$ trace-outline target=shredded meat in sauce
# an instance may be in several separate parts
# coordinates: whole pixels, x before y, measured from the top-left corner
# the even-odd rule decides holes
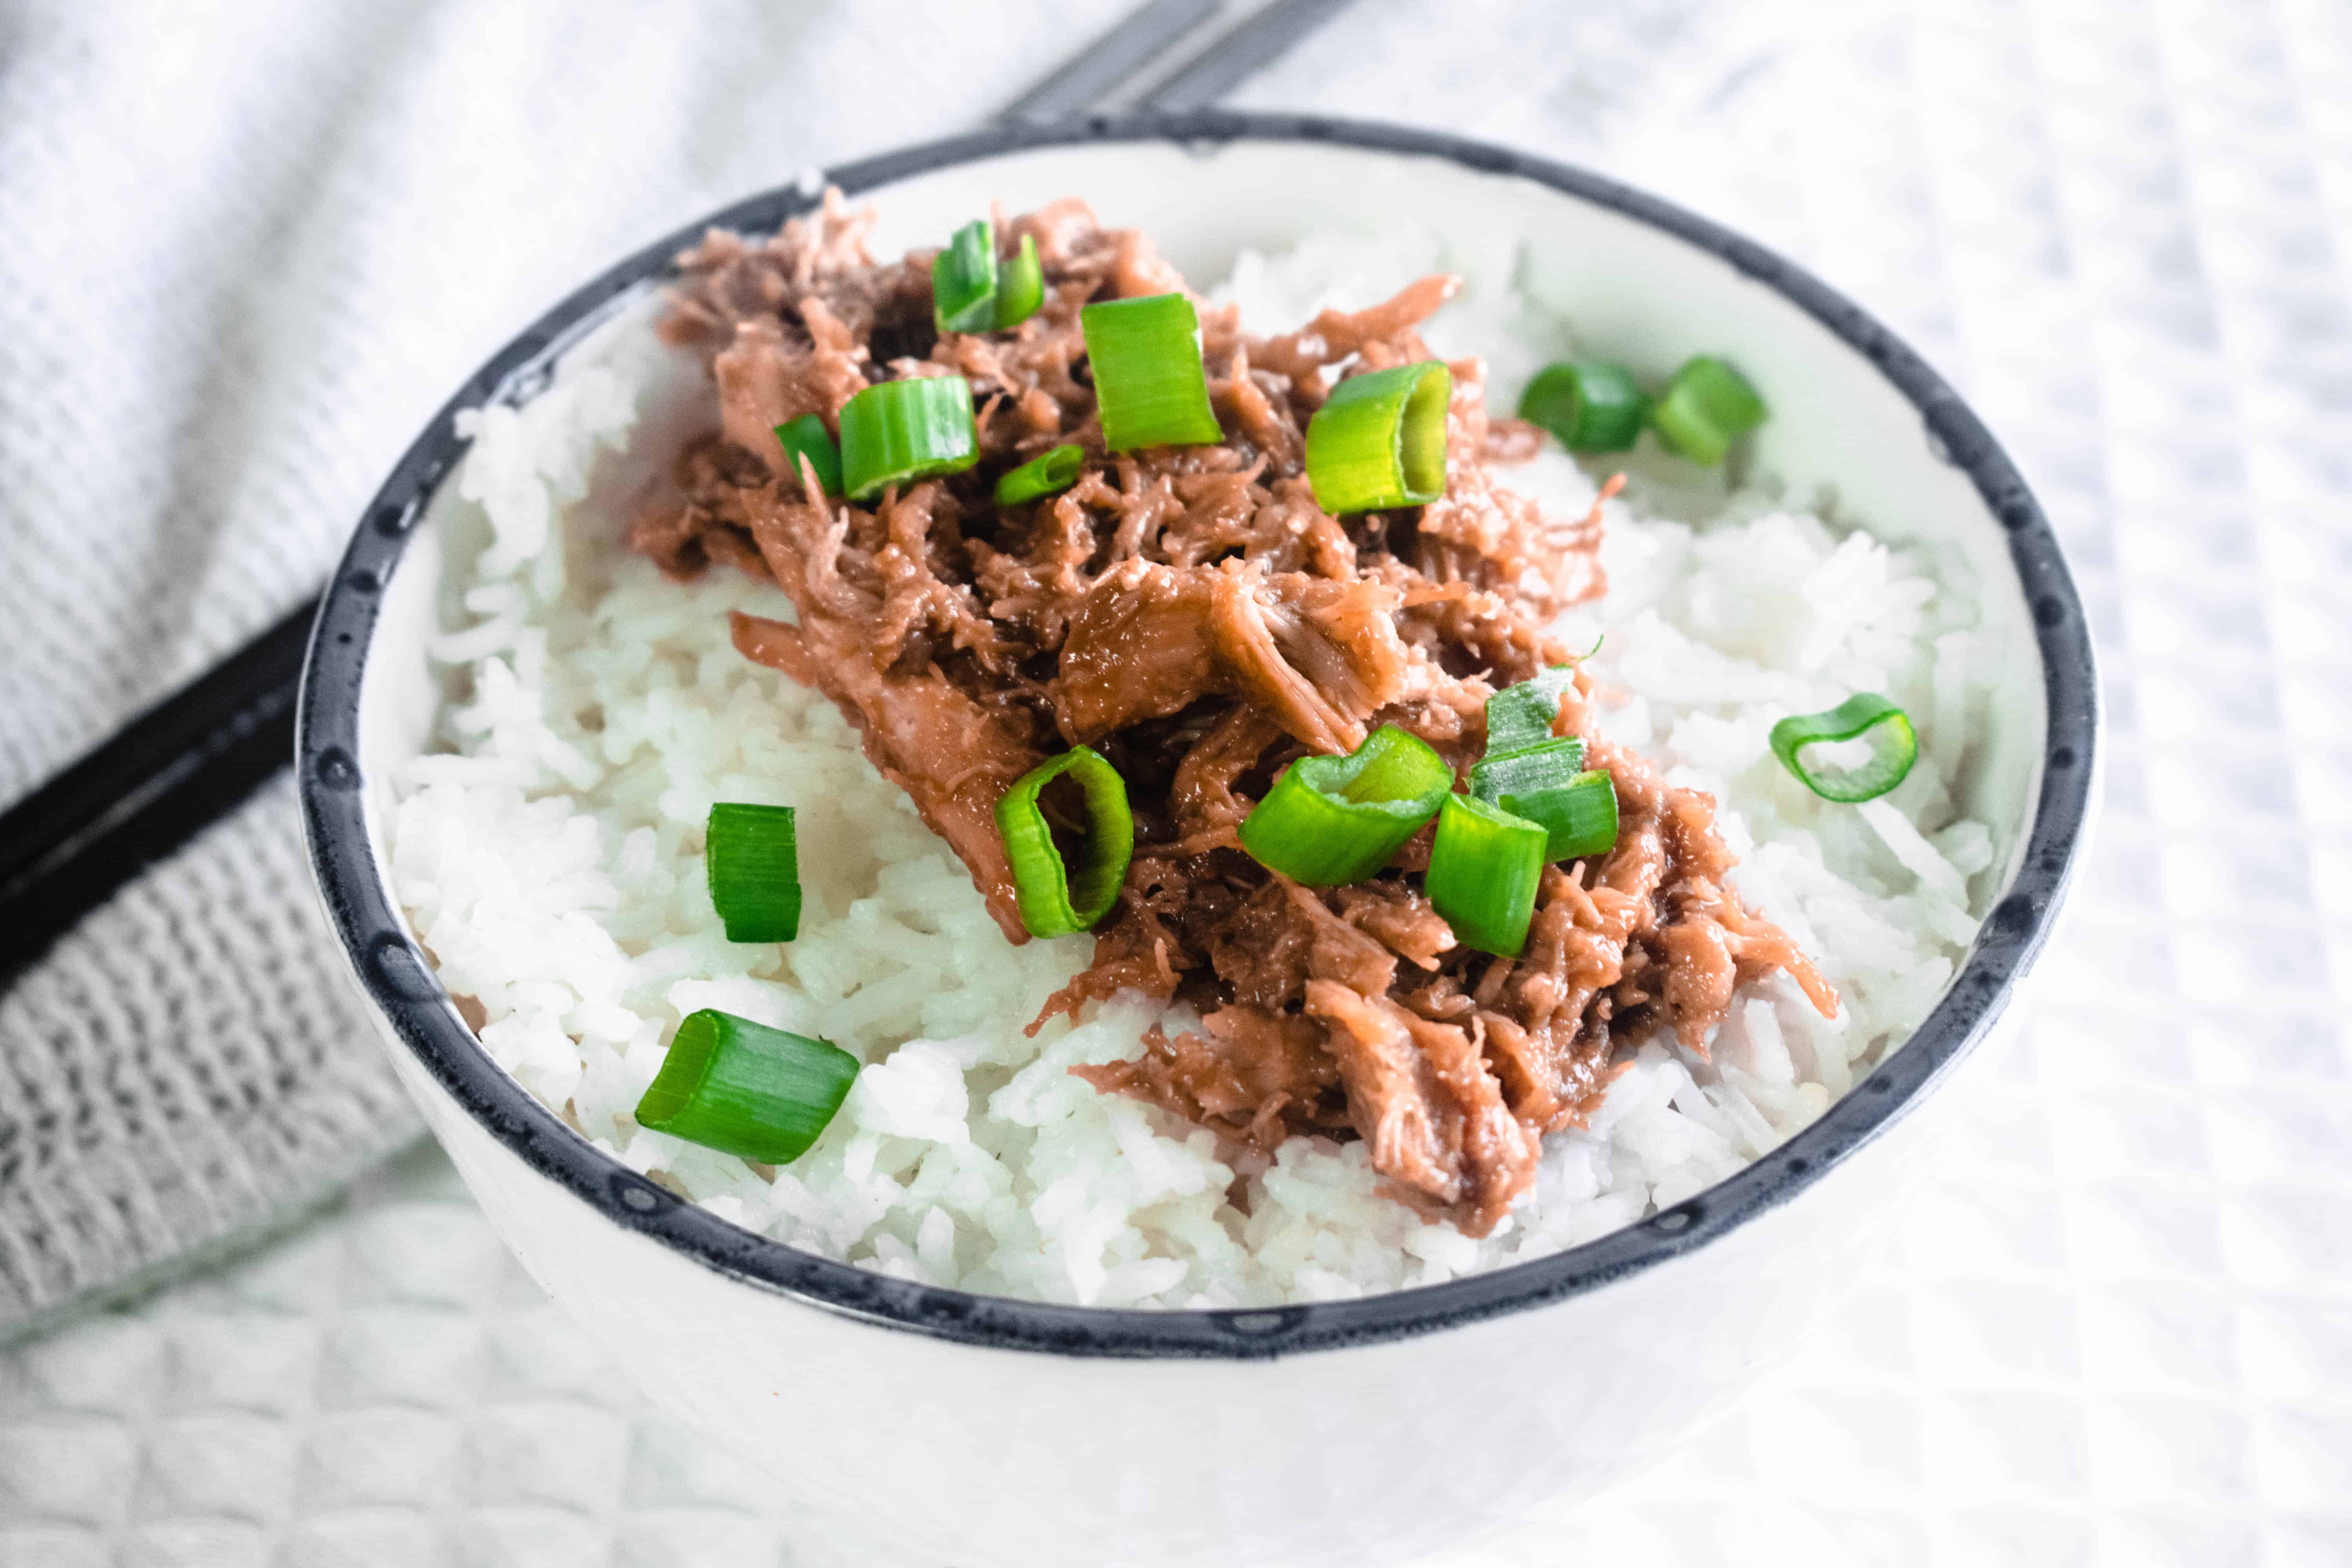
[[[1496,481],[1492,467],[1533,455],[1534,430],[1485,412],[1481,361],[1454,362],[1444,498],[1425,507],[1339,519],[1318,510],[1302,471],[1303,430],[1339,375],[1430,358],[1415,328],[1454,292],[1456,279],[1433,276],[1368,310],[1324,313],[1293,334],[1246,338],[1232,309],[1201,306],[1205,363],[1224,445],[1105,452],[1077,313],[1086,301],[1183,289],[1139,231],[1105,229],[1074,199],[1015,219],[1004,237],[1034,237],[1048,284],[1043,309],[1006,334],[936,333],[927,252],[876,263],[864,245],[871,219],[829,194],[822,209],[762,242],[714,231],[688,253],[664,335],[707,356],[718,392],[719,426],[678,458],[675,489],[635,521],[631,545],[681,578],[719,563],[775,581],[797,607],[797,626],[737,615],[735,647],[827,695],[861,732],[866,753],[963,860],[1009,941],[1026,941],[992,808],[1010,784],[1074,742],[1100,749],[1127,780],[1138,845],[1118,907],[1096,931],[1094,958],[1031,1026],[1130,988],[1197,1008],[1201,1027],[1171,1039],[1156,1027],[1135,1060],[1075,1069],[1089,1081],[1265,1149],[1298,1131],[1364,1139],[1396,1197],[1484,1236],[1532,1184],[1541,1134],[1582,1121],[1632,1045],[1663,1025],[1700,1050],[1741,984],[1785,970],[1826,1016],[1837,998],[1791,940],[1733,895],[1709,796],[1666,784],[1642,758],[1600,739],[1583,673],[1563,695],[1553,731],[1580,737],[1620,795],[1620,839],[1599,859],[1546,870],[1525,952],[1510,961],[1462,949],[1418,889],[1427,830],[1368,884],[1314,890],[1268,871],[1240,850],[1234,829],[1282,766],[1303,754],[1349,752],[1382,722],[1418,734],[1465,774],[1484,750],[1486,698],[1572,656],[1543,630],[1560,607],[1601,593],[1600,515],[1558,521]],[[790,463],[772,427],[810,412],[827,419],[871,381],[958,374],[973,385],[982,461],[971,471],[889,491],[873,507],[825,501]],[[1082,478],[1061,495],[1000,510],[991,499],[998,474],[1065,442],[1087,450]]]

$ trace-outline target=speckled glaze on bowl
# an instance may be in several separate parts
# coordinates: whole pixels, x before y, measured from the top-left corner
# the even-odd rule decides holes
[[[1880,325],[1797,268],[1698,217],[1596,175],[1493,147],[1382,125],[1213,112],[990,131],[810,175],[706,220],[758,233],[814,205],[824,180],[883,202],[877,255],[932,240],[994,197],[1009,210],[1076,192],[1112,222],[1144,225],[1192,278],[1218,277],[1234,251],[1362,226],[1366,210],[1410,211],[1455,235],[1520,236],[1591,349],[1658,374],[1696,350],[1728,353],[1760,384],[1774,409],[1755,459],[1801,493],[1822,484],[1881,533],[1951,543],[1969,558],[2008,650],[1991,739],[1972,760],[1964,795],[2007,847],[2006,880],[1973,952],[1924,1026],[1813,1125],[1738,1175],[1638,1225],[1554,1257],[1478,1278],[1366,1300],[1260,1311],[1164,1312],[1057,1307],[912,1285],[787,1248],[681,1202],[573,1134],[487,1057],[415,947],[389,888],[383,844],[392,773],[423,745],[440,691],[425,664],[456,500],[441,484],[463,454],[456,411],[536,395],[558,362],[613,332],[646,331],[670,258],[705,223],[657,241],[574,293],[482,367],[417,439],[360,523],[315,629],[300,709],[299,763],[309,841],[323,900],[404,1079],[495,1225],[541,1283],[667,1408],[772,1468],[809,1502],[866,1515],[877,1534],[959,1563],[1378,1563],[1425,1554],[1653,1459],[1784,1355],[1847,1289],[1892,1225],[1959,1097],[1949,1085],[1982,1050],[2051,929],[2086,834],[2097,755],[2095,679],[2081,605],[2044,517],[2005,455],[1948,384]]]

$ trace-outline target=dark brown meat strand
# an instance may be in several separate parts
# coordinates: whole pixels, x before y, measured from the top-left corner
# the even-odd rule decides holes
[[[1339,375],[1429,357],[1416,328],[1456,286],[1433,277],[1365,311],[1326,313],[1285,338],[1244,338],[1231,310],[1202,307],[1204,353],[1223,446],[1105,453],[1077,318],[1084,302],[1182,288],[1139,232],[1104,229],[1074,200],[1013,220],[1006,242],[1034,235],[1048,281],[1044,308],[1013,332],[978,337],[931,331],[928,254],[877,264],[863,244],[868,222],[829,193],[823,209],[762,243],[715,233],[688,254],[666,334],[705,353],[718,391],[718,429],[680,456],[675,493],[638,518],[631,544],[680,577],[719,563],[774,580],[797,606],[798,626],[738,616],[735,646],[828,695],[860,731],[867,753],[966,863],[1009,941],[1025,942],[992,811],[1011,782],[1069,743],[1094,744],[1120,768],[1136,810],[1139,843],[1118,907],[1097,933],[1094,958],[1038,1020],[1132,989],[1195,1006],[1202,1027],[1172,1039],[1155,1027],[1136,1060],[1076,1071],[1260,1148],[1299,1131],[1363,1138],[1397,1197],[1484,1236],[1533,1181],[1541,1134],[1581,1121],[1631,1045],[1663,1025],[1700,1050],[1740,984],[1785,969],[1826,1014],[1836,997],[1790,941],[1733,897],[1708,797],[1666,785],[1643,760],[1599,739],[1583,676],[1563,698],[1555,732],[1581,736],[1620,795],[1620,843],[1598,861],[1547,870],[1525,952],[1508,961],[1461,950],[1417,888],[1427,833],[1369,884],[1310,890],[1242,854],[1234,830],[1281,765],[1304,753],[1348,752],[1381,722],[1406,728],[1463,770],[1483,751],[1486,699],[1570,655],[1541,629],[1559,607],[1600,593],[1599,515],[1559,521],[1496,481],[1489,465],[1532,455],[1535,432],[1485,415],[1480,361],[1455,363],[1445,498],[1423,509],[1339,520],[1319,510],[1302,475],[1303,430]],[[807,494],[770,429],[812,411],[827,418],[871,380],[940,373],[964,375],[977,394],[980,466],[856,506]],[[1005,468],[1064,442],[1088,453],[1080,481],[1056,498],[999,510],[991,489]]]

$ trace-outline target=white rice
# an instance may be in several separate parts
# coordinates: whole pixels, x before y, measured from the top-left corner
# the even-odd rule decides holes
[[[643,331],[574,362],[527,408],[461,416],[475,441],[459,479],[492,541],[458,585],[469,623],[434,649],[456,677],[436,752],[400,777],[391,853],[399,896],[451,993],[478,1000],[490,1054],[599,1146],[751,1231],[887,1274],[987,1292],[1102,1306],[1228,1307],[1337,1298],[1440,1281],[1550,1253],[1615,1229],[1714,1184],[1805,1126],[1926,1016],[1975,933],[1994,842],[1985,825],[1957,816],[1946,787],[1986,721],[1972,585],[1958,559],[1932,559],[1639,455],[1633,493],[1607,510],[1608,596],[1562,622],[1572,647],[1606,633],[1593,667],[1608,694],[1607,731],[1718,800],[1741,894],[1798,939],[1845,1000],[1838,1020],[1823,1023],[1783,978],[1742,994],[1705,1060],[1664,1035],[1645,1047],[1587,1128],[1549,1138],[1537,1187],[1488,1239],[1474,1240],[1378,1195],[1362,1144],[1295,1137],[1268,1161],[1128,1099],[1100,1095],[1066,1069],[1132,1056],[1159,1008],[1132,997],[1028,1038],[1021,1028],[1088,956],[1087,938],[1007,944],[958,862],[868,764],[832,704],[734,653],[728,608],[790,618],[782,595],[728,571],[682,588],[618,551],[611,476],[669,354]],[[631,1115],[682,1016],[709,1005],[832,1040],[866,1063],[843,1110],[809,1155],[773,1173],[636,1126]],[[705,892],[701,827],[719,799],[795,805],[806,898],[800,939],[785,947],[727,943]],[[1861,809],[1826,805],[1785,774],[1766,747],[1771,723],[1864,689],[1886,692],[1920,723],[1921,761],[1899,790]],[[1254,331],[1283,330],[1324,303],[1364,304],[1444,259],[1428,238],[1405,233],[1373,241],[1317,240],[1283,258],[1243,257],[1224,290]],[[1571,346],[1567,331],[1473,258],[1471,289],[1432,326],[1440,352],[1489,356],[1494,406],[1507,409],[1531,368]],[[1582,513],[1596,487],[1568,455],[1551,448],[1508,477],[1559,514]],[[1246,1180],[1246,1213],[1226,1201],[1236,1176]]]

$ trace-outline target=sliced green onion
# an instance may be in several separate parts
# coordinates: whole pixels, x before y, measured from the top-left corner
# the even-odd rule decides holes
[[[1238,829],[1242,847],[1262,864],[1306,886],[1341,886],[1363,880],[1380,871],[1437,809],[1452,784],[1452,771],[1438,753],[1418,738],[1392,725],[1382,725],[1349,756],[1308,756],[1290,764]]]
[[[1082,447],[1063,444],[1003,475],[996,483],[993,500],[1000,508],[1016,505],[1061,492],[1075,483],[1082,469],[1085,453]]]
[[[1606,452],[1628,450],[1634,446],[1645,416],[1645,402],[1629,370],[1606,362],[1561,362],[1548,365],[1530,381],[1520,401],[1517,416],[1551,432],[1572,452]]]
[[[1817,795],[1835,803],[1860,803],[1885,794],[1900,784],[1916,761],[1918,742],[1906,711],[1876,693],[1859,693],[1824,712],[1782,719],[1770,731],[1769,747],[1786,768]],[[1801,759],[1801,749],[1813,743],[1850,742],[1867,733],[1871,736],[1874,755],[1861,765],[1823,776],[1808,770]]]
[[[1488,752],[1515,751],[1551,740],[1561,698],[1573,685],[1575,671],[1571,664],[1549,667],[1528,679],[1511,686],[1488,698],[1486,706]]]
[[[803,897],[798,876],[793,808],[736,803],[717,803],[709,809],[706,836],[706,874],[712,900],[731,942],[772,942],[792,941],[796,936]]]
[[[1491,752],[1471,769],[1470,792],[1482,800],[1497,803],[1509,794],[1524,794],[1568,785],[1582,772],[1584,744],[1580,739],[1566,736],[1505,752]]]
[[[1305,467],[1318,506],[1335,515],[1422,504],[1439,499],[1445,488],[1445,418],[1452,389],[1451,373],[1442,362],[1431,361],[1351,376],[1340,382],[1310,420],[1305,444]]]
[[[870,500],[890,484],[973,467],[979,458],[970,384],[959,375],[890,381],[866,387],[845,403],[839,414],[843,478],[846,493],[856,500]]]
[[[940,332],[986,332],[994,327],[999,280],[997,257],[990,222],[980,218],[957,230],[949,246],[933,259],[932,271],[935,323]]]
[[[998,803],[994,814],[1014,878],[1017,904],[1024,927],[1035,937],[1055,937],[1089,929],[1112,908],[1133,855],[1134,825],[1123,779],[1108,761],[1088,747],[1077,746],[1023,775]],[[1086,811],[1078,872],[1070,875],[1040,798],[1046,784],[1066,773],[1083,791]]]
[[[838,449],[821,416],[810,414],[775,426],[775,433],[788,457],[793,459],[792,471],[797,475],[799,458],[805,457],[813,467],[824,493],[837,496],[843,493],[842,462]]]
[[[1720,462],[1735,439],[1763,423],[1768,411],[1759,395],[1739,373],[1720,359],[1704,355],[1692,358],[1676,372],[1651,407],[1649,421],[1670,448],[1695,462],[1710,465]]]
[[[1223,437],[1209,401],[1200,344],[1197,313],[1191,300],[1179,293],[1084,305],[1081,316],[1106,445],[1113,452],[1158,446],[1218,443]]]
[[[1001,264],[997,282],[992,321],[992,330],[1002,331],[1019,325],[1040,308],[1044,296],[1043,274],[1034,235],[1023,234],[1014,258]]]
[[[1583,771],[1585,746],[1580,738],[1551,736],[1561,695],[1573,684],[1573,666],[1554,666],[1491,697],[1486,704],[1489,750],[1470,773],[1471,795],[1478,800],[1545,828],[1548,837],[1546,861],[1579,858],[1612,848],[1617,834],[1617,804],[1612,777],[1602,770]]]
[[[786,1164],[806,1152],[840,1108],[859,1069],[858,1059],[827,1042],[773,1028],[713,1008],[693,1013],[680,1023],[660,1068],[635,1110],[639,1125],[751,1161]]]
[[[1426,895],[1463,945],[1504,957],[1517,957],[1524,947],[1549,845],[1548,828],[1519,817],[1500,806],[1463,795],[1448,795],[1442,805],[1424,883]]]
[[[1013,259],[1000,263],[992,224],[983,218],[962,226],[933,261],[934,321],[940,331],[984,332],[1014,327],[1039,310],[1045,296],[1043,272],[1034,236],[1024,234]]]
[[[1544,827],[1549,837],[1544,858],[1550,862],[1570,861],[1601,854],[1614,847],[1618,833],[1618,804],[1612,774],[1598,769],[1580,773],[1565,784],[1503,794],[1496,803],[1507,812]]]

